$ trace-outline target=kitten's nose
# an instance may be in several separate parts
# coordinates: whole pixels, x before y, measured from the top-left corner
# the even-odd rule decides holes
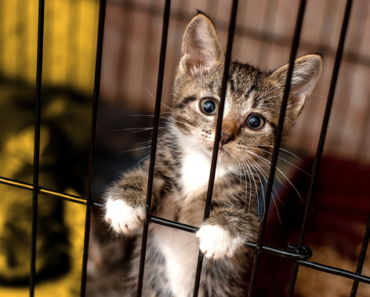
[[[220,141],[222,147],[224,145],[231,141],[235,140],[235,136],[233,135],[228,134],[223,132],[221,132],[221,136]]]

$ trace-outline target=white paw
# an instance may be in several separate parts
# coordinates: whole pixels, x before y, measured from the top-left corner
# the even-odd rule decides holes
[[[206,257],[215,260],[223,258],[226,256],[229,257],[233,257],[237,250],[241,248],[244,243],[242,239],[237,237],[232,237],[228,231],[216,225],[205,225],[200,228],[196,235],[199,241],[199,246],[200,250],[204,253]]]
[[[121,200],[114,200],[109,197],[106,204],[106,208],[105,221],[118,233],[129,234],[139,228],[142,224],[145,218],[145,208],[134,208],[128,205],[125,201]]]

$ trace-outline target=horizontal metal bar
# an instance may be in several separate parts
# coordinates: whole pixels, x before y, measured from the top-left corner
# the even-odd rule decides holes
[[[31,184],[18,181],[2,177],[0,177],[0,183],[4,184],[21,188],[29,190],[33,190],[33,185]]]
[[[299,254],[288,251],[281,249],[273,247],[266,245],[264,245],[260,248],[262,248],[262,252],[264,252],[278,256],[285,258],[296,260],[298,259],[301,260],[306,260],[311,257],[312,253],[306,254]],[[257,243],[255,243],[247,242],[246,245],[257,250]]]
[[[306,267],[324,272],[332,274],[351,279],[360,281],[361,282],[365,283],[370,284],[370,277],[368,277],[361,275],[345,270],[333,267],[318,263],[309,261],[297,260],[298,264]]]
[[[285,258],[297,260],[297,264],[310,268],[356,280],[369,284],[370,284],[370,278],[344,270],[309,261],[301,260],[306,256],[297,254],[281,249],[264,245],[262,247],[262,252],[264,252]],[[151,222],[169,227],[187,232],[195,233],[199,230],[196,227],[168,220],[155,216],[151,216],[150,221]],[[40,188],[39,192],[50,195],[77,203],[86,204],[85,198],[69,194],[61,193],[43,188]],[[0,183],[7,185],[14,186],[28,190],[33,190],[33,186],[30,184],[6,178],[0,176]],[[92,201],[93,206],[104,207],[102,203],[96,201]],[[256,243],[250,242],[245,243],[251,248],[256,249]]]
[[[86,205],[86,199],[81,197],[69,194],[56,192],[57,191],[49,190],[44,188],[40,188],[39,193],[44,194],[55,196],[64,200],[77,203],[80,204]]]
[[[189,225],[177,222],[154,216],[149,217],[149,221],[157,224],[192,233],[196,233],[199,229],[199,228]],[[86,205],[86,198],[74,195],[63,193],[58,192],[44,188],[40,188],[39,193],[47,194],[73,202],[81,204]],[[269,246],[262,246],[262,251],[282,257],[292,259],[304,259],[307,257],[304,255],[299,255],[282,249],[276,248]],[[33,190],[33,186],[30,184],[6,178],[0,176],[0,183],[8,185],[17,187],[28,190]],[[103,204],[97,201],[92,201],[93,205],[100,208],[103,208]],[[250,242],[245,243],[251,248],[256,249],[256,243]]]
[[[180,223],[154,216],[149,217],[149,222],[151,222],[168,227],[180,230],[191,233],[195,233],[200,229],[193,226]],[[299,254],[288,251],[270,246],[264,245],[262,247],[262,251],[271,254],[285,258],[296,260],[305,260],[309,258],[311,254]],[[257,243],[251,242],[247,242],[246,245],[251,248],[255,250],[257,249]],[[95,204],[98,205],[98,203]]]
[[[151,216],[149,220],[149,222],[152,222],[161,225],[169,227],[176,229],[182,230],[183,231],[192,233],[196,233],[199,229],[193,226],[188,225],[164,219],[159,217],[153,216]]]
[[[59,192],[41,187],[37,187],[39,188],[39,193],[55,196],[64,200],[86,205],[86,198],[80,196],[69,194]],[[19,181],[14,180],[3,177],[0,177],[0,183],[11,186],[33,191],[34,188],[32,184],[26,183]]]

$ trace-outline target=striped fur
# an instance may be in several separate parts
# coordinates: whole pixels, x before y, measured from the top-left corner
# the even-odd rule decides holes
[[[200,227],[196,235],[154,224],[149,227],[143,296],[178,297],[191,297],[199,248],[206,256],[203,267],[199,296],[217,296],[224,297],[244,296],[248,281],[246,277],[252,252],[243,243],[257,240],[259,222],[256,209],[257,191],[274,144],[274,140],[287,70],[287,65],[273,72],[264,72],[250,65],[233,61],[230,66],[220,148],[210,217],[203,223],[204,210],[217,117],[217,113],[210,115],[203,111],[202,102],[211,98],[216,105],[219,101],[224,58],[224,54],[213,24],[207,16],[199,12],[186,28],[183,41],[183,54],[175,79],[173,93],[173,107],[170,118],[169,131],[159,140],[154,183],[152,213],[163,218]],[[136,289],[143,217],[145,206],[148,162],[143,167],[127,173],[107,190],[105,219],[117,233],[137,234],[137,244],[124,296],[134,296]],[[287,138],[303,107],[305,98],[309,95],[320,75],[322,62],[320,55],[307,55],[296,60],[295,69],[283,134]],[[257,116],[263,124],[258,130],[247,125],[251,116]]]

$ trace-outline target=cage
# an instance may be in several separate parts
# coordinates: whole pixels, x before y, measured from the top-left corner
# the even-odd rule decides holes
[[[367,265],[363,268],[369,236],[368,215],[370,211],[366,186],[369,174],[369,121],[368,84],[369,66],[367,29],[370,25],[368,15],[369,1],[273,1],[193,1],[59,0],[47,1],[1,2],[0,78],[2,98],[1,159],[0,177],[3,208],[1,251],[0,294],[8,296],[55,294],[62,296],[86,295],[91,213],[102,205],[100,199],[105,186],[117,177],[119,171],[133,166],[150,152],[154,156],[161,111],[166,113],[171,102],[171,81],[181,54],[181,38],[185,27],[197,8],[207,12],[215,22],[227,56],[270,69],[280,66],[307,52],[319,52],[324,54],[325,67],[320,82],[307,102],[304,116],[298,122],[295,134],[285,146],[307,162],[290,161],[278,163],[279,133],[271,160],[271,169],[266,187],[264,211],[270,213],[262,219],[259,240],[255,243],[245,243],[256,250],[248,296],[312,296],[335,295],[334,287],[338,287],[338,295],[367,296],[370,279]],[[276,210],[270,202],[276,166],[281,166],[305,201],[304,206],[288,183],[288,189],[276,184],[282,201]],[[150,224],[159,224],[193,233],[198,229],[149,215],[144,234]],[[128,132],[113,131],[128,126],[149,133],[135,137]],[[153,136],[153,145],[142,151],[135,143],[149,137]],[[202,257],[200,253],[193,295],[198,295]],[[133,114],[151,115],[154,109],[154,117],[128,117]],[[142,280],[145,269],[143,260],[138,278]],[[148,189],[152,186],[153,176],[149,173]],[[145,235],[141,256],[145,259]],[[310,172],[311,178],[302,174],[302,170]],[[131,136],[134,146],[127,143]],[[129,149],[131,153],[119,154]],[[138,297],[141,289],[139,280]]]

